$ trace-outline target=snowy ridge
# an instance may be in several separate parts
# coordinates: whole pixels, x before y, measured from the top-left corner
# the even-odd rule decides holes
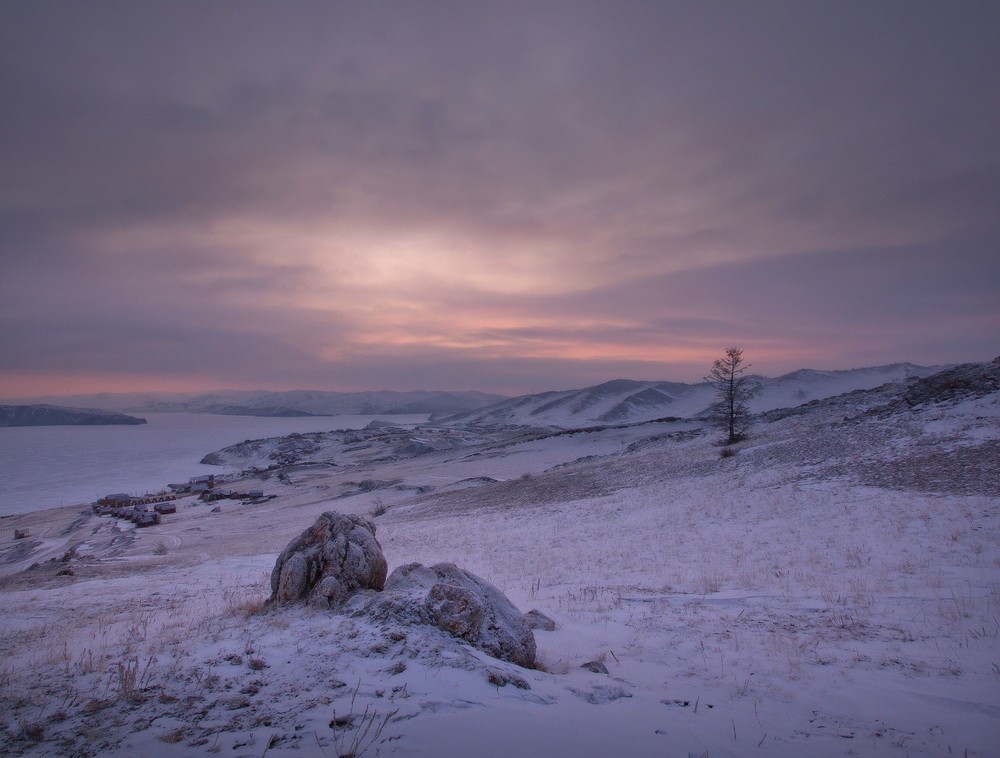
[[[527,426],[552,426],[570,429],[605,423],[632,423],[668,417],[691,418],[700,416],[714,400],[714,391],[708,383],[648,382],[629,380],[614,380],[593,387],[529,395],[501,401],[481,409],[435,419],[443,423],[480,426],[512,425]],[[800,370],[774,378],[752,377],[758,393],[749,404],[752,413],[797,406],[805,403],[854,391],[931,375],[945,367],[898,363],[883,366],[839,371]]]

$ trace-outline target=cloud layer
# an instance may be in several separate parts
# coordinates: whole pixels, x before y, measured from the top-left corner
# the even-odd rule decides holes
[[[113,389],[240,387],[359,389],[470,388],[516,392],[575,386],[616,377],[695,379],[726,344],[742,344],[758,370],[772,374],[804,366],[838,368],[904,359],[927,363],[987,359],[1000,351],[1000,94],[1000,14],[994,4],[574,3],[142,3],[8,3],[0,5],[0,164],[0,394]]]

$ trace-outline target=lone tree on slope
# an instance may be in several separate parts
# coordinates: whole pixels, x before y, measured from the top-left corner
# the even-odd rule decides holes
[[[742,349],[736,347],[726,348],[724,357],[716,360],[710,373],[705,378],[716,390],[717,400],[709,407],[708,418],[715,425],[727,432],[727,444],[735,443],[745,438],[749,424],[749,412],[746,403],[757,391],[749,384],[749,377],[744,375],[751,365],[743,362]]]

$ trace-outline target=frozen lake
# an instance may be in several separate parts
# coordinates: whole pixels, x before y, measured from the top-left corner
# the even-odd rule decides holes
[[[148,424],[136,426],[49,426],[0,428],[0,516],[92,501],[111,492],[140,493],[163,489],[167,483],[186,480],[199,474],[224,472],[230,469],[198,463],[205,454],[237,442],[287,434],[365,427],[375,416],[340,416],[293,418],[270,418],[175,413],[143,414]],[[425,415],[383,417],[398,423],[416,423],[427,419]]]

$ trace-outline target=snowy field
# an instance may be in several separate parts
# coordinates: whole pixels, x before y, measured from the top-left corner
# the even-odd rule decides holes
[[[272,418],[180,413],[150,413],[143,415],[148,424],[137,426],[48,426],[0,428],[0,481],[4,482],[0,498],[0,516],[92,501],[111,492],[141,493],[159,490],[167,483],[218,471],[215,467],[203,466],[199,462],[206,453],[241,440],[287,434],[364,427],[374,416],[356,416]],[[403,417],[408,421],[423,420],[426,416]]]
[[[800,756],[805,755],[994,756],[1000,748],[1000,395],[995,392],[906,406],[884,391],[849,395],[792,413],[764,415],[734,456],[723,457],[714,433],[693,422],[647,423],[565,435],[538,430],[398,429],[296,439],[301,460],[248,483],[278,497],[262,505],[202,504],[188,497],[160,526],[144,530],[72,507],[4,519],[5,528],[29,528],[30,539],[0,542],[0,655],[0,746],[10,755],[455,756]],[[269,573],[281,548],[326,510],[369,515],[390,566],[451,561],[498,586],[521,610],[538,609],[557,621],[556,631],[535,631],[540,665],[531,671],[415,630],[389,630],[328,610],[265,607]],[[273,440],[224,452],[234,462],[264,459],[290,442]],[[581,668],[587,662],[603,662],[608,674]]]

